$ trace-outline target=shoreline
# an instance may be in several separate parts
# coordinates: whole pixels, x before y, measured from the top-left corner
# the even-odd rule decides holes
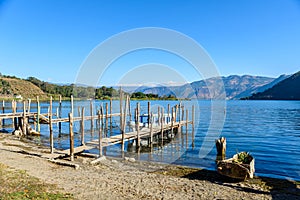
[[[65,192],[73,194],[75,199],[139,199],[143,198],[148,199],[251,199],[300,199],[300,182],[279,179],[262,177],[257,177],[240,182],[224,177],[213,171],[144,161],[127,160],[115,158],[107,157],[97,164],[93,165],[91,163],[95,158],[77,155],[73,164],[79,165],[79,169],[53,164],[41,156],[50,151],[46,147],[24,142],[16,137],[6,133],[0,133],[0,163],[18,170],[24,170],[31,176],[33,176],[46,183],[55,184]]]

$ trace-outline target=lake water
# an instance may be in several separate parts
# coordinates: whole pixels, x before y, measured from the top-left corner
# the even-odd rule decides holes
[[[161,147],[155,147],[152,153],[146,152],[137,153],[131,151],[124,154],[138,159],[158,162],[171,163],[181,165],[214,170],[215,166],[216,151],[214,142],[218,137],[223,136],[227,138],[227,149],[226,156],[230,157],[237,152],[244,151],[250,152],[254,156],[255,160],[256,175],[296,180],[300,181],[300,101],[226,101],[226,107],[216,110],[212,109],[212,105],[211,101],[183,101],[182,104],[189,109],[189,119],[191,119],[191,104],[196,105],[196,122],[194,134],[192,134],[192,125],[189,126],[187,135],[184,127],[181,134],[177,134],[173,141]],[[68,148],[69,144],[68,135],[69,127],[68,123],[64,123],[62,127],[62,134],[58,134],[58,126],[54,125],[55,148]],[[224,125],[219,135],[217,128],[213,126],[214,122],[211,117],[212,112],[217,112],[218,116],[224,117],[225,121]],[[44,144],[49,145],[49,136],[48,125],[41,125],[42,136],[38,138],[34,138],[35,142],[39,142]],[[151,106],[154,113],[157,112],[157,106],[163,106],[166,111],[168,105],[174,106],[180,102],[175,101],[151,101]],[[118,157],[122,155],[120,145],[115,145],[105,149],[104,154]],[[76,101],[74,105],[74,113],[77,114],[77,106],[86,106],[86,111],[85,115],[89,115],[89,101]],[[70,110],[70,102],[63,102],[63,117],[67,117]],[[90,133],[86,133],[86,140],[97,139],[97,129],[94,134]],[[113,101],[113,113],[119,113],[119,101]],[[94,101],[94,109],[98,108],[109,101]],[[147,101],[140,101],[142,113],[147,111]],[[42,112],[47,112],[48,107],[48,103],[42,103]],[[75,144],[79,146],[80,134],[75,134]],[[111,134],[116,134],[120,133],[118,128],[114,127]],[[112,119],[114,124],[119,124],[119,116]],[[54,101],[53,112],[56,112],[58,103]],[[79,132],[79,125],[76,121],[75,126],[75,132]],[[131,101],[131,108],[136,107],[136,101]],[[85,124],[86,129],[90,128],[90,123],[88,120]],[[33,103],[31,111],[35,111],[36,109]],[[20,103],[18,110],[23,109]],[[95,154],[98,150],[90,150]]]

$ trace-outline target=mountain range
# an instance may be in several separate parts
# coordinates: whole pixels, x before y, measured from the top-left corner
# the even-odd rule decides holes
[[[300,84],[300,71],[283,80],[278,83],[272,87],[267,89],[262,92],[256,93],[245,99],[258,100],[300,100],[300,92],[299,88]]]
[[[222,80],[227,99],[238,99],[248,97],[256,93],[262,92],[272,87],[283,80],[289,77],[289,75],[282,75],[277,78],[258,76],[245,75],[241,76],[235,75],[225,77],[217,78],[211,78],[204,80],[196,81],[189,84],[185,84],[180,86],[162,86],[152,87],[142,86],[137,88],[133,91],[133,87],[126,87],[121,89],[128,91],[126,92],[142,92],[146,94],[152,93],[161,96],[166,96],[173,95],[179,98],[187,98],[210,99],[219,99],[222,95]]]
[[[191,99],[195,98],[202,99],[222,99],[226,94],[226,99],[269,99],[300,100],[300,90],[298,89],[300,84],[300,71],[292,75],[282,75],[277,78],[259,76],[241,75],[243,76],[235,75],[211,78],[181,85],[173,85],[130,86],[122,87],[122,90],[131,94],[139,92],[146,94],[154,94],[160,97],[176,97],[182,99],[186,98]],[[102,88],[95,88],[84,86],[76,86],[74,84],[66,85],[61,86],[57,84],[53,84],[41,81],[33,77],[30,77],[26,80],[15,77],[3,76],[0,73],[0,97],[4,98],[19,94],[25,97],[44,96],[52,95],[56,93],[68,97],[75,92],[80,98],[95,98],[96,93],[100,99],[105,95],[109,97],[118,95],[118,91],[112,88],[100,87]],[[76,88],[74,91],[74,85]],[[119,89],[119,87],[114,88]]]

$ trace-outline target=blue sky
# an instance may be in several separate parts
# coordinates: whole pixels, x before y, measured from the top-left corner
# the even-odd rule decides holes
[[[130,29],[146,27],[159,27],[171,29],[182,33],[190,37],[200,44],[210,56],[216,65],[220,74],[224,76],[235,74],[241,75],[246,74],[276,77],[282,74],[290,74],[300,70],[300,0],[230,0],[226,1],[216,0],[192,0],[188,1],[164,0],[72,0],[0,0],[0,72],[4,74],[13,75],[24,78],[33,76],[45,81],[60,83],[70,83],[75,81],[80,67],[91,51],[99,44],[111,36]],[[146,50],[120,59],[107,72],[107,76],[100,81],[99,85],[112,85],[119,81],[125,73],[138,66],[149,63],[159,63],[167,65],[183,76],[186,81],[190,82],[200,79],[187,64],[164,52]]]

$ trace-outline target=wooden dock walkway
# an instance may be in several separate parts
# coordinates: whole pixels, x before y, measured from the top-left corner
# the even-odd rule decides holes
[[[53,112],[52,97],[50,97],[49,105],[47,113],[41,113],[40,108],[39,97],[36,101],[37,107],[37,112],[30,112],[30,106],[31,100],[29,100],[26,107],[26,101],[23,101],[23,112],[17,112],[17,105],[16,101],[12,101],[10,108],[11,112],[5,113],[4,102],[3,100],[2,112],[0,115],[0,121],[4,126],[4,120],[8,119],[12,119],[16,130],[21,131],[21,136],[25,136],[30,133],[30,126],[29,118],[34,124],[34,132],[40,132],[40,123],[48,124],[49,128],[49,134],[50,154],[46,157],[50,159],[55,159],[65,155],[70,156],[70,160],[74,161],[74,154],[79,153],[93,149],[99,149],[99,155],[101,158],[103,148],[117,144],[122,144],[122,151],[125,151],[125,142],[136,140],[136,147],[140,147],[142,139],[148,139],[148,144],[152,144],[155,138],[163,144],[166,133],[173,132],[177,132],[184,125],[187,133],[188,125],[192,124],[194,131],[194,117],[195,109],[192,105],[192,120],[187,119],[189,115],[187,109],[185,110],[181,103],[171,108],[169,103],[165,112],[164,107],[159,107],[156,113],[151,112],[151,106],[149,101],[147,110],[142,116],[139,102],[137,102],[134,112],[130,111],[130,100],[128,95],[123,107],[123,94],[120,94],[120,106],[119,113],[112,113],[112,99],[103,106],[101,103],[100,109],[96,111],[95,115],[92,99],[90,105],[89,115],[85,116],[85,107],[78,107],[78,116],[73,116],[74,111],[73,98],[71,95],[71,111],[66,119],[62,117],[62,102],[60,96],[56,114]],[[59,134],[61,131],[61,123],[69,123],[69,132],[70,148],[63,150],[54,149],[53,124],[57,123],[59,127]],[[90,121],[90,130],[94,130],[94,124],[96,120],[96,132],[98,132],[98,139],[89,141],[85,141],[85,121]],[[112,128],[113,118],[119,118],[117,121],[120,134],[108,136],[105,134],[108,129],[108,122]],[[74,139],[74,133],[73,126],[75,121],[79,121],[80,125],[80,134],[81,144],[75,148]],[[126,133],[126,127],[131,125],[135,128],[128,129]],[[134,121],[131,119],[133,113]]]

